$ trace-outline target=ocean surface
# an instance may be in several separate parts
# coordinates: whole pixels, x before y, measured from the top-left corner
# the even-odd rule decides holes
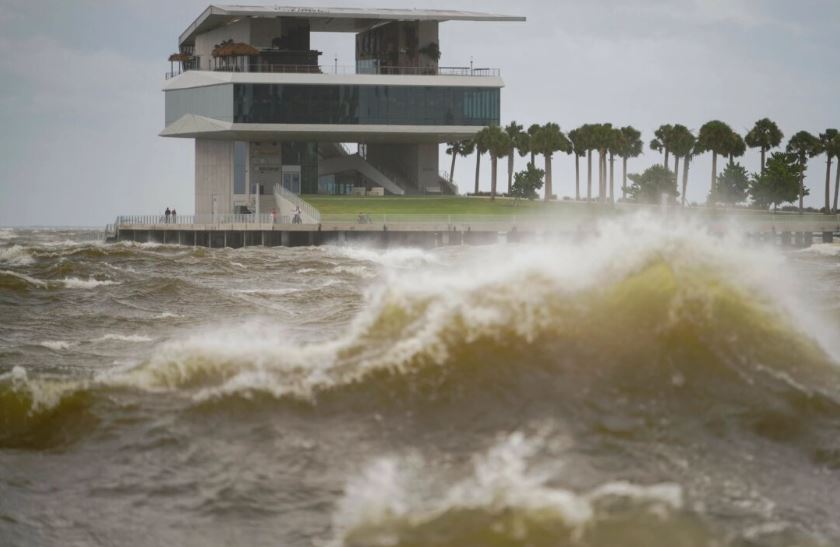
[[[275,546],[840,546],[840,245],[822,244],[800,251],[755,246],[734,236],[712,236],[701,226],[634,217],[606,224],[586,240],[435,249],[299,248],[206,249],[146,244],[92,244],[84,231],[0,230],[0,545]]]

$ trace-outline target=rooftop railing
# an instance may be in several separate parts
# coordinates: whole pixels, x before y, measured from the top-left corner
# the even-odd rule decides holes
[[[234,65],[215,68],[209,71],[217,72],[292,74],[320,74],[343,75],[395,75],[483,77],[500,77],[501,71],[497,68],[455,67],[399,67],[395,66],[361,67],[341,65],[299,65],[277,64],[254,63],[243,66]],[[179,68],[165,74],[167,80],[191,70]]]

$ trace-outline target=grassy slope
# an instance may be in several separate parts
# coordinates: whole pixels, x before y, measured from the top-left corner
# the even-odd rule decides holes
[[[370,214],[399,214],[508,215],[521,214],[537,209],[543,209],[547,207],[556,207],[557,203],[547,204],[540,201],[521,201],[514,205],[514,200],[500,199],[493,201],[483,198],[447,197],[369,197],[347,196],[326,196],[304,195],[304,199],[320,210],[322,214],[332,215],[341,214],[356,214],[363,212]]]

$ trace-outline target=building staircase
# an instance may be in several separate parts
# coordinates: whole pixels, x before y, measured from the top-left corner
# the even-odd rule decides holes
[[[301,198],[296,194],[288,190],[278,183],[274,187],[276,204],[280,223],[292,223],[296,212],[299,208],[301,217],[300,224],[321,224],[321,219],[320,212],[313,206]]]
[[[450,184],[447,173],[438,174],[437,186],[425,188],[418,188],[399,174],[373,162],[359,154],[352,152],[342,143],[325,143],[319,143],[319,176],[332,175],[348,171],[356,171],[373,184],[382,187],[389,193],[394,195],[443,194],[457,195],[459,189],[454,184]]]

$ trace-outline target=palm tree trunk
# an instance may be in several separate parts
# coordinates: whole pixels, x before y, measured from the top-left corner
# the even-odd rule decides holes
[[[714,206],[716,202],[715,197],[715,185],[717,173],[717,153],[713,151],[713,159],[711,179],[711,184],[709,197],[709,201],[712,206]]]
[[[546,175],[545,197],[545,201],[550,201],[551,197],[553,193],[552,174],[552,159],[551,155],[547,154],[545,156],[545,171]]]
[[[687,199],[686,196],[688,180],[688,176],[690,161],[690,155],[686,155],[683,170],[682,193],[682,206],[685,207]]]
[[[626,196],[627,184],[626,186],[627,178],[627,157],[623,157],[623,165],[622,194],[622,198],[626,200]]]
[[[497,157],[491,153],[491,200],[495,200],[496,191],[497,185]]]
[[[609,200],[612,204],[615,202],[614,195],[614,163],[615,159],[613,153],[610,153],[609,163],[610,161],[609,170]]]
[[[579,160],[579,156],[575,151],[575,168],[576,190],[576,200],[579,201],[580,199],[580,175]]]
[[[603,201],[605,204],[608,199],[608,190],[607,186],[608,176],[608,156],[606,150],[605,150],[602,156],[603,172],[602,179],[603,177]]]
[[[453,150],[451,166],[449,177],[449,182],[451,186],[453,183],[454,175],[454,171],[456,160],[458,154],[457,151]]]
[[[674,171],[675,177],[675,183],[678,183],[679,179],[679,167],[680,157],[675,154],[674,159],[675,157],[675,167]]]
[[[804,202],[804,181],[805,177],[804,172],[804,168],[800,177],[799,196],[799,214],[803,214]]]
[[[598,184],[599,182],[598,191],[598,201],[600,202],[604,201],[604,156],[603,151],[599,149],[598,152]]]
[[[475,182],[475,194],[477,195],[479,192],[479,183],[480,165],[481,153],[478,151],[476,151],[476,159]]]
[[[513,151],[510,151],[508,158],[508,180],[507,191],[508,195],[510,195],[512,187],[513,180],[514,164]]]
[[[587,199],[591,201],[592,197],[592,150],[587,151],[588,170],[587,193]]]
[[[761,174],[764,175],[765,171],[765,167],[766,151],[767,151],[763,146],[761,149]]]
[[[838,165],[836,169],[835,178],[835,187],[834,194],[833,209],[836,215],[838,212],[838,195],[840,192],[840,158],[838,158]]]
[[[666,170],[669,166],[669,149],[666,147],[664,150],[664,165],[666,168]]]
[[[832,157],[830,153],[827,153],[827,164],[825,184],[825,214],[830,214],[830,179],[831,171]]]
[[[601,191],[600,193],[601,201],[605,203],[607,200],[607,154],[605,149],[604,151],[600,153],[601,159]]]

